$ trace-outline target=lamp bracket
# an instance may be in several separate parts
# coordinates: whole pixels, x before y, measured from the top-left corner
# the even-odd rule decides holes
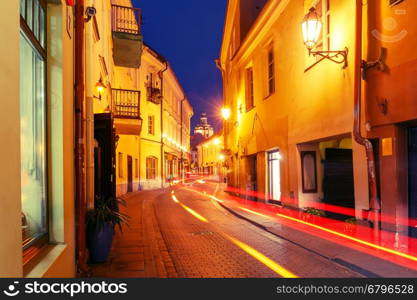
[[[310,50],[309,54],[314,56],[316,57],[317,56],[322,58],[320,61],[324,59],[327,59],[335,63],[339,64],[343,64],[343,68],[346,68],[348,65],[348,48],[343,49],[345,50],[327,51],[314,51]]]
[[[362,76],[363,80],[366,80],[368,71],[370,69],[376,68],[378,70],[382,72],[385,72],[388,68],[386,64],[385,65],[385,60],[387,52],[387,49],[382,47],[381,49],[380,56],[378,60],[369,62],[362,60],[362,66],[361,64],[362,70]]]

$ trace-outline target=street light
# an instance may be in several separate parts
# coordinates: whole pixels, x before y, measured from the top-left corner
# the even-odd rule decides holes
[[[101,98],[102,94],[106,88],[106,87],[103,82],[101,77],[97,83],[96,82],[95,88],[99,96],[98,97],[94,96],[96,98],[100,100],[101,100]]]
[[[227,107],[223,107],[221,110],[221,114],[223,119],[227,121],[228,120],[229,120],[231,116],[231,112],[230,108]]]
[[[316,10],[313,6],[309,11],[309,12],[304,18],[302,23],[302,27],[303,37],[304,43],[310,55],[317,56],[321,57],[321,60],[317,62],[317,63],[323,60],[323,59],[327,59],[339,64],[344,64],[343,68],[347,68],[347,61],[348,49],[332,51],[327,51],[319,50],[321,51],[312,50],[316,47],[322,33],[323,26],[319,16],[316,11]]]
[[[219,138],[215,138],[213,141],[214,145],[220,145],[221,142]]]

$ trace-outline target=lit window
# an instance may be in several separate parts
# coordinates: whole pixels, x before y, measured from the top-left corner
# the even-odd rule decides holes
[[[155,117],[153,116],[148,116],[148,134],[153,135],[155,134],[155,127],[154,129],[155,123]]]
[[[22,20],[21,24],[20,47],[20,103],[21,131],[21,195],[22,207],[21,224],[25,264],[35,254],[37,249],[48,241],[47,186],[47,168],[46,164],[47,154],[47,107],[45,81],[46,75],[46,52],[44,39],[45,35],[45,2],[38,0],[20,0],[20,8]]]
[[[150,180],[156,179],[157,173],[157,158],[156,158],[152,156],[146,158],[146,177],[149,181]]]

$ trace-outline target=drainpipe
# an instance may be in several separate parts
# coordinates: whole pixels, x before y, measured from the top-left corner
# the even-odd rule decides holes
[[[161,135],[161,188],[164,188],[164,165],[165,161],[164,156],[164,146],[163,135],[164,131],[163,120],[164,111],[163,111],[164,91],[164,79],[163,75],[168,69],[169,65],[167,61],[165,61],[165,68],[159,72],[159,76],[161,81],[161,102],[160,115]]]
[[[86,152],[86,193],[87,209],[93,209],[95,204],[94,177],[95,170],[94,161],[94,146],[95,142],[94,135],[94,90],[95,82],[100,78],[94,78],[93,66],[89,63],[93,61],[93,43],[92,39],[93,35],[92,22],[88,22],[90,23],[85,25],[85,48],[84,52],[85,58],[85,94],[86,96],[85,111],[86,144],[85,148]]]
[[[372,215],[370,218],[374,223],[374,238],[378,241],[379,231],[380,203],[377,194],[377,189],[375,165],[373,146],[369,139],[362,136],[361,131],[361,110],[362,88],[362,35],[363,25],[362,14],[363,16],[362,0],[356,0],[356,35],[355,46],[356,44],[354,71],[354,126],[353,130],[355,141],[359,144],[365,147],[366,151],[370,200],[370,210]]]
[[[84,0],[77,0],[75,8],[75,164],[76,222],[76,250],[77,272],[80,277],[88,275],[88,268],[86,264],[86,255],[85,218],[86,208],[85,185],[84,162],[85,145],[84,142],[84,128],[83,123],[84,107],[84,31],[85,27],[84,20]]]

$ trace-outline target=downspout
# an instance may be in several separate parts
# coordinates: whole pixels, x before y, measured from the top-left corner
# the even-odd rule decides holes
[[[93,38],[92,19],[91,22],[86,21],[85,30],[86,35],[84,48],[85,62],[85,93],[86,97],[85,110],[86,145],[85,147],[86,153],[86,203],[88,209],[93,209],[95,204],[94,177],[95,169],[94,162],[94,146],[95,142],[94,135],[94,92],[93,88],[97,79],[93,77],[93,66],[88,63],[93,62],[93,45],[92,36]]]
[[[362,19],[363,15],[362,0],[356,0],[356,37],[355,41],[356,49],[355,53],[354,72],[354,125],[353,132],[355,141],[359,144],[365,147],[366,151],[370,200],[370,207],[371,215],[369,219],[374,222],[374,238],[378,240],[379,234],[379,226],[380,204],[377,193],[376,173],[375,166],[375,160],[373,146],[369,139],[362,136],[361,131],[361,110],[362,88],[362,39],[363,21]]]
[[[225,87],[226,76],[225,75],[226,73],[224,69],[221,64],[220,59],[216,59],[215,61],[217,68],[221,71],[223,82],[223,89],[222,87],[223,93],[223,102],[224,104],[226,99],[225,94],[226,96]],[[227,121],[223,120],[223,128],[224,150],[228,151],[227,150],[228,146],[227,142],[226,131],[226,122]],[[226,168],[225,169],[225,173],[226,173],[222,179],[222,183],[226,183],[226,187],[228,184]]]
[[[85,224],[86,203],[85,192],[84,157],[85,152],[83,119],[84,111],[84,36],[85,27],[84,20],[84,0],[77,0],[75,8],[75,94],[75,167],[76,211],[76,250],[77,272],[78,276],[82,277],[88,275],[88,268],[86,264],[86,247]]]
[[[161,184],[161,188],[164,188],[164,165],[165,161],[164,156],[164,146],[163,135],[164,131],[163,120],[164,110],[163,112],[164,92],[164,80],[163,76],[164,74],[168,69],[169,65],[167,61],[165,61],[165,68],[159,72],[159,76],[161,81],[161,102],[160,115],[161,135]]]

